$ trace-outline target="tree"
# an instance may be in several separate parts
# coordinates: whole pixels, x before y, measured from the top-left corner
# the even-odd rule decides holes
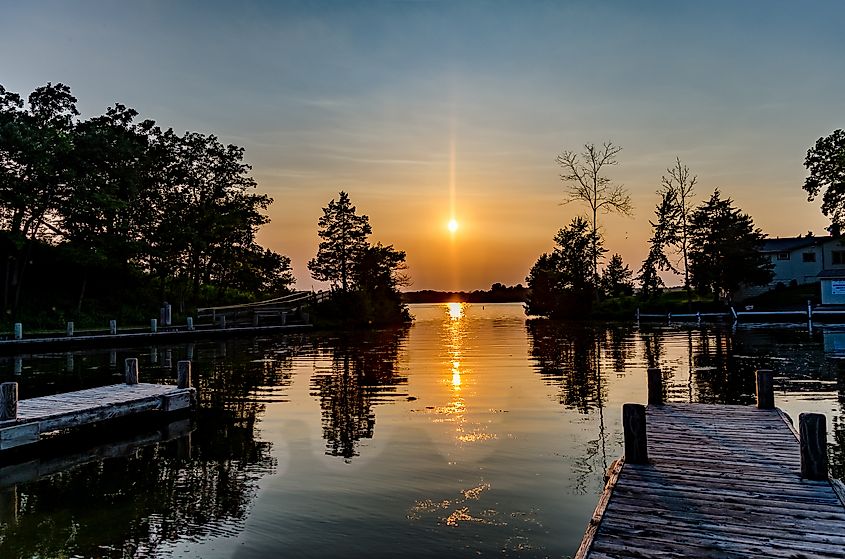
[[[323,215],[318,222],[319,229],[318,234],[321,239],[316,257],[308,262],[307,266],[315,280],[330,282],[333,289],[339,288],[346,293],[353,281],[355,263],[368,246],[368,237],[371,233],[368,215],[358,215],[346,192],[340,191],[337,203],[333,198],[327,207],[323,208]]]
[[[682,164],[678,156],[675,165],[667,169],[667,175],[662,176],[662,191],[672,193],[672,200],[676,206],[677,236],[673,243],[681,254],[683,264],[684,286],[687,296],[688,305],[691,304],[691,291],[689,275],[689,223],[693,208],[694,187],[697,181],[697,176],[691,176],[688,167]]]
[[[667,247],[676,245],[679,240],[680,207],[676,199],[676,193],[671,188],[661,191],[661,201],[655,210],[656,222],[650,221],[652,229],[652,235],[649,241],[649,252],[639,271],[638,278],[641,286],[640,295],[645,299],[652,297],[660,293],[665,285],[658,271],[677,271],[666,254]]]
[[[772,262],[759,251],[765,237],[759,228],[755,228],[752,218],[733,206],[731,198],[723,199],[717,188],[708,201],[701,204],[691,216],[690,229],[690,265],[691,281],[701,293],[712,293],[715,301],[722,297],[730,301],[734,292],[742,285],[766,285],[773,278]]]
[[[633,210],[628,192],[622,185],[616,185],[608,178],[602,174],[604,168],[617,164],[616,156],[623,149],[607,140],[600,148],[591,143],[584,144],[584,151],[580,154],[567,150],[561,153],[555,160],[564,169],[560,177],[564,183],[567,196],[564,203],[579,201],[587,204],[591,213],[591,229],[592,239],[597,243],[600,239],[598,232],[597,217],[599,213],[616,213],[624,215],[632,215]],[[598,244],[594,244],[589,257],[592,264],[591,277],[595,286],[598,282],[598,264],[600,256]]]
[[[838,129],[826,137],[819,138],[814,147],[808,150],[804,165],[809,170],[809,175],[806,179],[803,188],[808,194],[808,201],[813,201],[823,189],[821,212],[826,216],[830,218],[832,226],[837,229],[841,229],[845,224],[845,131]]]
[[[601,288],[605,297],[616,297],[626,295],[631,295],[633,292],[632,273],[629,267],[623,263],[622,257],[618,254],[614,254],[605,268],[601,277]]]
[[[570,316],[583,317],[589,314],[594,296],[595,284],[592,268],[592,255],[605,252],[598,235],[592,231],[588,222],[580,217],[575,217],[568,226],[558,231],[554,239],[556,245],[551,254],[543,254],[534,265],[526,279],[531,292],[526,305],[526,314],[554,317],[553,318]]]

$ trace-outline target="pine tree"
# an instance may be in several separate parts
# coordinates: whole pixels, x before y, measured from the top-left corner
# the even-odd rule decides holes
[[[348,292],[354,281],[355,264],[369,246],[368,237],[371,233],[368,216],[358,215],[346,192],[341,191],[336,202],[333,198],[323,210],[324,214],[318,221],[319,230],[318,234],[321,239],[316,257],[308,262],[307,266],[315,280],[330,282],[333,288]]]

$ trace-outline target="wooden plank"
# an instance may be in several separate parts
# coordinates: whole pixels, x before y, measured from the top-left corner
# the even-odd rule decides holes
[[[617,459],[609,470],[608,477],[604,490],[600,498],[597,506],[591,518],[584,536],[580,545],[573,559],[584,559],[589,552],[595,535],[598,529],[620,474],[624,465],[624,459]]]
[[[145,383],[129,385],[121,384],[23,400],[19,402],[17,419],[0,422],[0,450],[38,441],[41,434],[137,414],[161,410],[172,411],[190,408],[195,402],[195,389]]]
[[[845,490],[838,481],[802,479],[800,446],[794,426],[782,410],[737,406],[671,404],[646,408],[649,464],[628,464],[618,472],[612,487],[606,487],[576,556],[599,559],[631,557],[739,557],[758,556],[804,558],[845,558]]]

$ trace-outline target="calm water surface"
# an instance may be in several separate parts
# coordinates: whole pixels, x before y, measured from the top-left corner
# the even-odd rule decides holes
[[[140,357],[143,381],[169,380],[177,360],[192,357],[201,406],[191,424],[155,425],[128,434],[92,433],[84,444],[30,463],[0,465],[0,557],[191,557],[214,558],[317,557],[473,557],[478,556],[565,557],[574,553],[603,485],[603,472],[621,452],[621,404],[646,400],[645,369],[660,365],[666,375],[670,400],[752,404],[755,368],[775,369],[777,403],[794,417],[803,410],[827,413],[834,473],[841,478],[845,469],[845,381],[839,351],[845,348],[845,332],[784,328],[611,324],[565,324],[525,320],[521,305],[412,305],[416,321],[409,329],[346,337],[297,335],[167,346],[28,356],[0,359],[0,377],[21,382],[22,398],[119,381],[124,357]]]

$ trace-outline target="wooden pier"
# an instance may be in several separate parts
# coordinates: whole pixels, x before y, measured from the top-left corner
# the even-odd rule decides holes
[[[178,381],[176,385],[163,385],[138,382],[138,359],[126,359],[124,384],[106,386],[49,396],[39,397],[17,401],[17,383],[3,383],[0,387],[0,451],[38,442],[43,435],[139,414],[153,412],[169,412],[188,409],[196,403],[195,389],[190,386],[191,361],[179,361],[178,366]]]
[[[773,407],[771,371],[758,371],[758,407],[692,404],[663,404],[660,370],[649,371],[649,407],[626,403],[622,413],[625,432],[625,457],[615,462],[609,471],[607,484],[575,557],[597,559],[645,557],[731,557],[845,558],[845,491],[839,481],[828,479],[824,415],[800,414],[800,437],[783,411]]]

